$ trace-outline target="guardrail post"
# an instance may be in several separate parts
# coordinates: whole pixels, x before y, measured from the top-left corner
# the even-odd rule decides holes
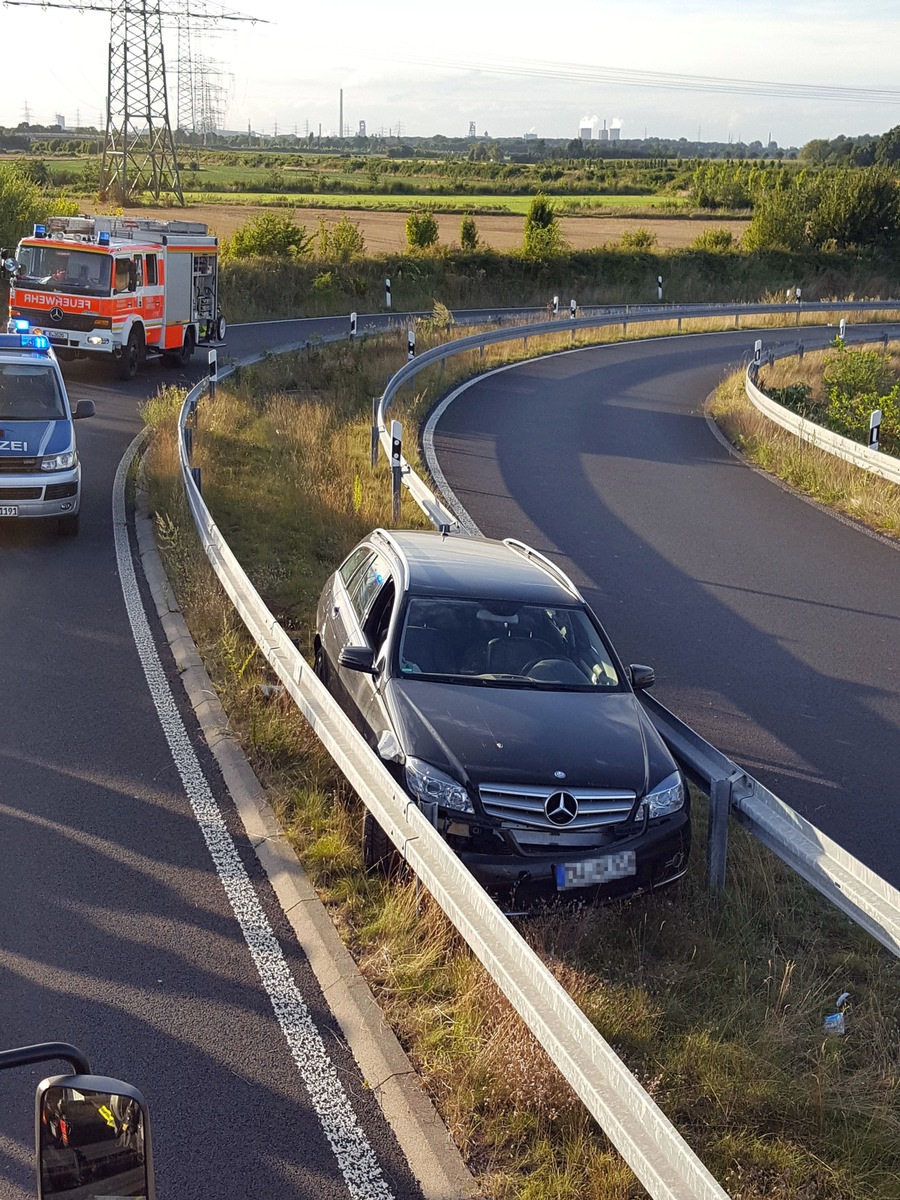
[[[716,892],[723,892],[725,885],[727,855],[728,825],[732,793],[732,779],[713,779],[710,789],[707,854],[707,876],[709,889]]]
[[[402,431],[401,422],[392,419],[391,426],[391,458],[392,480],[392,518],[395,523],[399,523],[401,503],[401,468],[402,446]]]
[[[372,404],[371,443],[371,465],[373,469],[377,466],[379,437],[378,420],[379,397],[372,397]]]
[[[528,337],[526,334],[523,338],[523,352],[527,349],[528,341]],[[483,347],[482,349],[482,355],[483,353]]]
[[[798,346],[798,357],[801,362],[804,356],[805,350],[804,344],[801,342]]]
[[[736,312],[734,319],[734,328],[737,329],[739,328],[740,317],[740,313]]]
[[[195,466],[191,468],[191,474],[198,491],[202,494],[202,474],[200,466]]]
[[[680,315],[677,320],[677,331],[682,331],[682,318]]]
[[[192,459],[193,449],[193,431],[189,426],[185,425],[183,428],[183,433],[185,450],[189,463]]]

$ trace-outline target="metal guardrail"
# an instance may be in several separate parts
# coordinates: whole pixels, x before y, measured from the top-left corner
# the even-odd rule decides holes
[[[194,432],[188,423],[210,381],[204,380],[187,394],[179,419],[179,453],[185,492],[205,553],[236,609],[277,676],[361,798],[637,1176],[653,1200],[729,1200],[725,1192],[627,1068],[378,759],[318,679],[259,596],[215,524],[203,500],[190,462]],[[843,893],[843,909],[896,953],[900,953],[900,895],[800,818],[666,710],[651,701],[654,716],[675,751],[679,737],[693,757],[695,773],[709,778],[714,792],[723,779],[728,785],[724,821],[730,804],[739,818],[815,886]],[[492,331],[432,350],[409,363],[391,379],[378,407],[380,441],[390,455],[383,414],[396,389],[426,366],[445,357],[495,342],[637,319],[670,320],[677,317],[723,315],[726,306],[684,306],[680,308],[607,312],[599,316]],[[436,526],[456,523],[456,517],[402,460],[404,484]],[[794,311],[794,306],[742,306],[726,310],[737,315]],[[733,787],[736,778],[754,784],[747,796]],[[235,365],[248,365],[266,356],[258,354]],[[279,348],[280,353],[300,348],[301,343]],[[713,807],[722,820],[722,804]]]
[[[752,404],[768,418],[803,441],[869,472],[900,485],[900,459],[872,449],[827,429],[792,412],[776,402],[758,388],[753,378],[755,363],[750,363],[745,374],[745,393]]]

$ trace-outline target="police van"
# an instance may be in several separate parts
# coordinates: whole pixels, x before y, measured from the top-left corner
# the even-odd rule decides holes
[[[25,322],[10,321],[8,333],[0,333],[0,521],[41,518],[57,520],[59,534],[70,537],[78,534],[81,485],[81,469],[77,454],[73,421],[95,415],[94,402],[81,399],[72,413],[59,364],[46,336],[29,332]]]

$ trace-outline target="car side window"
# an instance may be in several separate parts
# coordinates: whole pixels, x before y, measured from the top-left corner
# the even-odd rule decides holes
[[[362,623],[375,597],[389,578],[389,568],[386,561],[376,553],[370,561],[366,562],[353,578],[348,589],[350,600],[358,619]]]
[[[349,586],[351,580],[360,566],[366,558],[373,558],[375,553],[369,546],[361,546],[354,550],[340,567],[340,574],[344,584]]]
[[[387,635],[393,611],[396,591],[393,579],[388,577],[370,608],[369,613],[364,624],[363,629],[369,643],[377,654],[381,649]]]

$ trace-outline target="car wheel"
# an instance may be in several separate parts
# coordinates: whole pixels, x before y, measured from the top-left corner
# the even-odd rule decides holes
[[[61,537],[75,537],[79,534],[80,520],[79,514],[64,516],[58,518],[58,532]]]
[[[400,856],[394,845],[368,809],[364,814],[363,831],[363,860],[366,871],[371,874],[376,874],[388,877],[397,873],[401,861]]]
[[[319,644],[315,645],[313,670],[316,676],[323,683],[327,683],[323,647]]]
[[[119,378],[126,381],[134,378],[145,355],[145,348],[143,331],[140,326],[134,326],[129,335],[126,345],[122,350],[117,360],[117,373]]]

